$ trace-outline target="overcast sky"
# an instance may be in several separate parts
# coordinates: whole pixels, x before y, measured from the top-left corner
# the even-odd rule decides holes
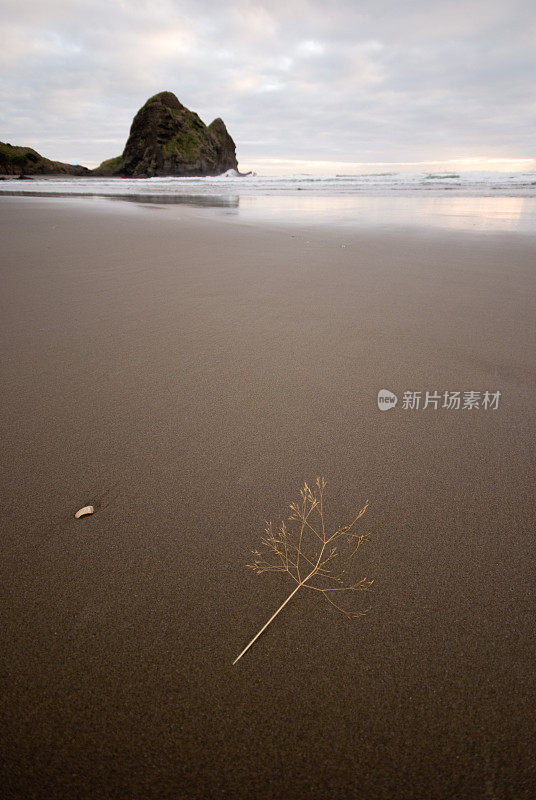
[[[30,146],[51,158],[93,166],[122,152],[133,116],[148,96],[168,89],[207,123],[221,115],[236,143],[240,167],[265,173],[294,172],[357,172],[440,168],[527,169],[536,167],[536,2],[530,0],[276,0],[2,0],[0,63],[0,140]]]

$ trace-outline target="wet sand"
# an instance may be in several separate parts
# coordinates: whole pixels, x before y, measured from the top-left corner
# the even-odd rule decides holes
[[[4,798],[123,800],[222,798],[277,800],[532,798],[536,792],[534,760],[534,501],[533,496],[536,243],[527,235],[388,228],[357,231],[252,223],[203,209],[143,207],[119,202],[0,198],[3,491],[1,631],[3,790]],[[293,588],[283,575],[256,575],[244,566],[260,541],[265,519],[280,519],[303,481],[326,475],[328,517],[337,524],[370,499],[366,528],[374,535],[362,552],[358,573],[375,579],[368,616],[349,621],[312,592],[296,597],[236,667],[231,661]],[[498,411],[377,411],[378,389],[501,391]],[[76,521],[72,514],[88,502],[97,508],[92,517]]]

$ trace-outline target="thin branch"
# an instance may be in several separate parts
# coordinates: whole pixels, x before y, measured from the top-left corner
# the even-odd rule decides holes
[[[364,578],[354,583],[345,583],[346,570],[343,563],[349,562],[363,543],[368,540],[370,533],[360,534],[351,532],[355,524],[365,513],[368,507],[368,501],[349,525],[341,526],[331,535],[327,535],[323,497],[326,483],[323,477],[316,479],[315,487],[311,489],[306,482],[300,490],[301,502],[290,504],[289,526],[282,522],[277,533],[273,532],[272,522],[266,523],[265,534],[260,544],[268,553],[274,553],[279,562],[274,564],[258,551],[254,551],[255,560],[248,566],[258,574],[273,572],[287,572],[296,585],[291,593],[234,661],[235,665],[266,629],[301,587],[323,593],[328,602],[347,617],[358,617],[367,611],[350,611],[341,607],[331,599],[328,593],[367,591],[374,581]],[[335,587],[312,585],[315,578],[321,582],[328,580],[341,585]],[[334,546],[327,552],[326,548],[331,542],[344,538],[347,543]],[[308,521],[314,512],[317,516],[317,527]],[[306,577],[302,577],[303,564],[307,564],[310,570]],[[333,572],[335,563],[341,570]],[[319,522],[321,534],[317,529]]]

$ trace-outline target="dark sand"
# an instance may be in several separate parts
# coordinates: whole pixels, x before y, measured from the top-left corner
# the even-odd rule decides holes
[[[24,800],[248,799],[284,800],[533,798],[536,794],[534,759],[534,512],[533,491],[536,244],[525,236],[393,229],[348,232],[249,225],[209,210],[147,208],[118,202],[0,198],[3,489],[2,514],[2,797]],[[244,567],[268,517],[277,521],[303,481],[319,474],[328,478],[328,511],[338,523],[369,498],[371,541],[362,552],[359,574],[376,578],[368,617],[348,621],[314,593],[299,594],[235,668],[232,660],[293,587],[284,576],[257,576]],[[394,390],[501,390],[499,411],[378,412],[375,395],[382,386]],[[72,513],[89,501],[98,508],[94,516],[77,522]]]

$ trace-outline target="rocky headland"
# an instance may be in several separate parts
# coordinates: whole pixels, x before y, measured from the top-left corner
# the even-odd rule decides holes
[[[31,148],[0,143],[0,174],[11,176],[53,175],[92,176],[109,176],[143,178],[159,176],[193,177],[200,176],[217,176],[229,170],[238,170],[235,144],[221,118],[217,118],[207,126],[196,113],[183,106],[173,93],[165,91],[150,97],[135,116],[130,129],[130,133],[122,155],[104,161],[94,171],[79,165],[72,165],[47,159]]]
[[[11,176],[52,175],[90,176],[92,171],[82,165],[72,165],[57,161],[52,161],[44,157],[32,148],[12,145],[8,143],[0,142],[0,174]]]
[[[194,176],[216,176],[230,169],[237,170],[236,147],[222,120],[218,118],[207,126],[196,113],[183,106],[174,94],[166,91],[151,97],[137,113],[132,123],[129,137],[122,155],[104,162],[93,172],[99,175],[114,175],[126,177],[144,177],[167,176],[187,177]]]

